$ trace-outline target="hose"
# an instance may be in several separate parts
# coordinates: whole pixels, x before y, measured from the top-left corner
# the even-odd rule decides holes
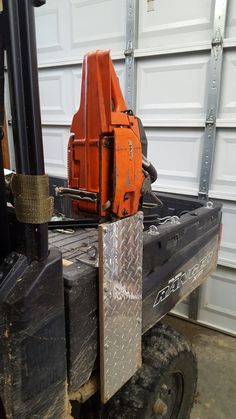
[[[143,168],[147,171],[150,177],[151,181],[151,183],[153,183],[157,180],[158,174],[157,176],[157,172],[155,168],[149,160],[143,155],[142,156],[142,164]]]

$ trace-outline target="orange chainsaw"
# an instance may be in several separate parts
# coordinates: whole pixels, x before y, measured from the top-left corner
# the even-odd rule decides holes
[[[147,193],[151,193],[151,183],[157,179],[156,170],[146,158],[147,140],[141,122],[126,106],[115,70],[108,50],[87,53],[83,60],[81,98],[79,110],[74,115],[71,127],[71,134],[68,147],[68,188],[59,188],[59,193],[69,195],[73,198],[73,206],[75,210],[96,214],[100,217],[115,216],[121,218],[135,214],[138,210],[142,202],[142,196]],[[155,197],[158,204],[161,202]]]

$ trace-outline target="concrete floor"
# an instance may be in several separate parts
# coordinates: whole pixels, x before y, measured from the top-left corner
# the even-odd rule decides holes
[[[188,338],[192,343],[198,359],[198,386],[193,409],[191,415],[191,419],[236,419],[236,338],[232,337],[180,319],[173,316],[166,316],[164,322],[169,324],[174,327]]]

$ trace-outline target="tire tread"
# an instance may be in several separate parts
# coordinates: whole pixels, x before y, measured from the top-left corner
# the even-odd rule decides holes
[[[158,382],[172,358],[184,358],[188,359],[192,362],[197,382],[197,364],[196,357],[192,349],[191,345],[184,336],[171,327],[160,323],[146,333],[143,337],[142,347],[143,355],[143,365],[131,379],[117,393],[104,407],[104,419],[143,419],[142,413],[144,412],[146,400],[153,389],[154,382]],[[192,406],[190,405],[189,410],[189,415]]]

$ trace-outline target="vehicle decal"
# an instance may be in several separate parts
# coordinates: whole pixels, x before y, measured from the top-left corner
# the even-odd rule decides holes
[[[168,285],[161,289],[158,293],[155,300],[153,307],[156,307],[173,293],[175,292],[188,282],[193,282],[197,280],[202,274],[205,267],[211,262],[214,251],[211,251],[205,256],[200,260],[200,262],[195,264],[189,269],[185,272],[180,272],[178,273],[168,281]]]

